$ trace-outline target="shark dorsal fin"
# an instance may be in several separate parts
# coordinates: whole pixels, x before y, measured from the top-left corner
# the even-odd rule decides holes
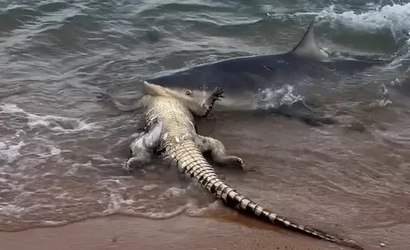
[[[302,38],[296,46],[292,49],[291,53],[298,56],[303,57],[314,58],[312,59],[322,60],[327,59],[327,57],[320,49],[316,41],[314,31],[314,20],[309,26],[307,30]]]

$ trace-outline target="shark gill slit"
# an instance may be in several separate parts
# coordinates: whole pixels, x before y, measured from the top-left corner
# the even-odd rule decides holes
[[[273,224],[321,239],[356,249],[364,249],[352,241],[330,235],[320,230],[297,224],[264,208],[235,190],[221,180],[216,172],[210,164],[205,159],[192,140],[185,140],[178,144],[176,148],[170,152],[173,156],[172,159],[182,173],[193,178],[198,182],[215,197],[222,200],[226,205],[240,212],[260,219],[269,223]]]

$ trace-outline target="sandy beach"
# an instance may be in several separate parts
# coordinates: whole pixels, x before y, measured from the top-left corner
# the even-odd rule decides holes
[[[260,1],[204,0],[130,1],[122,0],[86,1],[38,0],[0,1],[0,250],[106,250],[194,249],[219,250],[278,249],[285,250],[348,249],[343,247],[261,222],[227,208],[194,179],[185,177],[178,168],[162,157],[153,156],[151,162],[131,173],[122,168],[130,156],[130,145],[146,123],[142,109],[133,110],[143,94],[143,80],[176,89],[193,90],[192,98],[200,90],[211,91],[218,86],[224,90],[224,98],[214,106],[210,115],[195,122],[198,134],[220,140],[228,153],[244,159],[245,170],[212,164],[222,181],[259,205],[298,224],[354,241],[367,250],[410,250],[410,0],[389,1],[347,0]],[[311,24],[315,34],[305,32]],[[307,47],[295,51],[295,46]]]
[[[331,243],[310,238],[302,235],[266,225],[251,219],[246,219],[250,225],[245,225],[236,223],[205,218],[193,218],[185,216],[180,216],[165,220],[152,220],[122,216],[112,216],[104,218],[91,219],[59,227],[38,228],[19,232],[0,232],[0,245],[2,250],[43,250],[47,249],[72,250],[97,250],[110,249],[135,250],[142,249],[146,250],[169,249],[175,250],[184,249],[206,249],[210,250],[223,249],[229,250],[264,249],[347,249]]]

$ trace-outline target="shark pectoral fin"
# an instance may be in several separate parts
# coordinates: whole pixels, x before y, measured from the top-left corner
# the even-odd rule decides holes
[[[339,123],[334,118],[330,117],[322,112],[317,110],[315,110],[308,105],[303,101],[299,101],[289,105],[282,105],[272,111],[278,114],[299,119],[312,126],[319,126],[325,124],[334,124]]]
[[[312,21],[304,35],[297,45],[294,47],[290,53],[302,57],[310,58],[318,60],[327,60],[328,56],[322,51],[321,50],[316,41],[314,31],[314,22],[316,21]]]

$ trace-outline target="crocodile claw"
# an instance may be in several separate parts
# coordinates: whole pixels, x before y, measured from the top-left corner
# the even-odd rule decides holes
[[[208,115],[216,101],[220,101],[220,100],[225,97],[223,96],[224,90],[220,87],[218,86],[212,93],[210,97],[211,98],[208,106],[205,113],[204,117],[206,117]]]
[[[221,87],[217,86],[219,87],[216,87],[212,94],[213,100],[214,102],[218,100],[222,100],[220,99],[225,97],[223,95],[224,91]]]

